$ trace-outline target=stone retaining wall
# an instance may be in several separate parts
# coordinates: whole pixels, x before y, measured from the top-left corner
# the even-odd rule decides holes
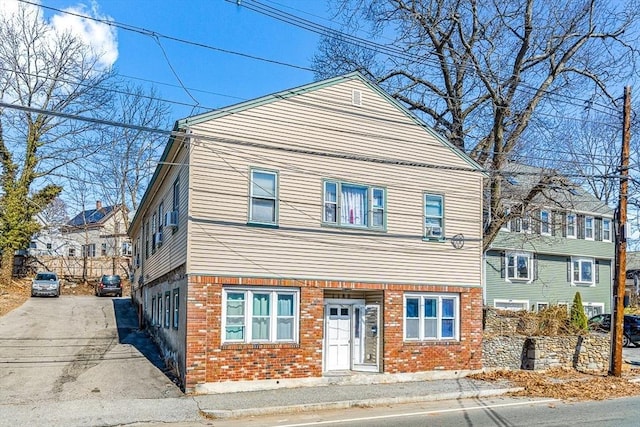
[[[606,371],[609,367],[610,341],[609,335],[592,333],[584,336],[533,337],[515,336],[498,336],[485,338],[483,342],[483,363],[485,368],[503,368],[510,369],[543,370],[557,367],[572,368],[582,371]]]

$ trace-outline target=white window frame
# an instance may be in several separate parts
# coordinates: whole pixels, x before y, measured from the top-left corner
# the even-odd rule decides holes
[[[606,242],[611,242],[612,240],[612,220],[608,218],[603,218],[602,221],[602,240]],[[605,233],[608,233],[608,237],[605,237]],[[608,224],[607,228],[604,224]]]
[[[523,300],[501,299],[494,299],[494,308],[502,310],[517,311],[525,310],[529,310],[529,300]],[[499,304],[506,304],[515,305],[517,304],[521,306],[521,308],[511,307],[500,307]]]
[[[443,194],[425,192],[423,195],[423,235],[425,240],[444,240],[445,236],[445,198]],[[438,198],[440,201],[440,215],[427,215],[427,198]],[[430,236],[427,232],[427,230],[432,229],[435,222],[439,223],[440,231],[440,236]]]
[[[540,312],[542,310],[549,308],[550,306],[549,302],[536,302],[536,312]]]
[[[583,302],[583,307],[585,311],[586,314],[588,310],[592,308],[597,309],[597,312],[593,313],[587,315],[588,318],[592,317],[598,314],[604,314],[604,310],[605,306],[604,303]]]
[[[300,319],[299,309],[300,305],[300,290],[297,288],[274,288],[252,287],[224,287],[222,297],[221,339],[223,344],[240,343],[254,344],[283,343],[298,343],[299,339]],[[253,305],[252,303],[254,294],[270,294],[269,333],[269,339],[252,339],[252,333]],[[244,321],[243,326],[244,330],[242,339],[227,339],[226,329],[227,325],[227,299],[230,293],[244,293],[244,305],[243,312]],[[293,316],[279,316],[277,310],[278,295],[293,295]],[[278,339],[277,334],[278,319],[291,318],[293,323],[292,339]]]
[[[571,271],[572,285],[585,286],[595,286],[595,259],[587,257],[571,257]],[[591,281],[583,280],[582,273],[582,264],[587,262],[591,264]],[[576,263],[578,263],[578,267],[576,271]],[[576,273],[578,273],[578,277],[576,280]]]
[[[95,242],[90,244],[82,245],[81,248],[82,257],[92,258],[96,257],[96,246]]]
[[[584,232],[585,240],[594,240],[595,234],[595,218],[592,216],[585,216],[584,221]]]
[[[566,216],[566,237],[569,238],[576,239],[577,237],[577,215],[574,213],[567,213]],[[573,232],[574,233],[570,233],[570,228],[572,228]],[[572,218],[571,222],[570,218]]]
[[[531,252],[513,251],[505,252],[504,266],[505,268],[505,279],[509,282],[515,282],[530,283],[533,279],[533,267],[534,269],[533,260],[533,255]],[[527,257],[527,270],[528,274],[526,278],[522,277],[518,277],[515,273],[517,271],[518,259],[518,258],[522,257]],[[509,275],[509,263],[510,259],[514,259],[514,263],[513,268],[514,274]]]
[[[249,202],[248,223],[255,224],[269,225],[273,226],[278,225],[279,217],[279,175],[277,171],[257,168],[253,168],[250,170],[249,191]],[[261,174],[273,176],[274,185],[273,194],[254,194],[254,179],[255,174]],[[258,219],[254,218],[254,201],[273,201],[273,220]],[[267,189],[262,189],[266,192],[270,191]]]
[[[345,227],[363,228],[375,230],[386,230],[387,222],[387,191],[385,187],[343,181],[331,180],[323,180],[323,188],[322,223],[326,225]],[[366,190],[366,199],[364,202],[364,213],[365,217],[362,224],[355,224],[343,221],[341,209],[344,203],[342,186],[360,188]],[[328,187],[335,188],[335,193],[334,197],[329,197]],[[382,199],[382,206],[375,202],[380,199],[375,195],[381,193]],[[375,224],[375,218],[381,216],[381,224]],[[333,216],[328,214],[333,212]]]
[[[520,225],[520,232],[526,234],[530,234],[532,231],[531,216],[529,212],[525,212],[521,218]]]
[[[503,231],[509,231],[511,230],[510,223],[512,221],[508,220],[503,223],[500,229]],[[510,210],[511,209],[507,208],[505,210],[505,217],[509,216]]]
[[[541,210],[540,213],[540,234],[545,235],[551,235],[551,212],[548,210]],[[546,214],[546,220],[544,217]]]
[[[410,342],[435,341],[459,341],[460,337],[460,295],[452,293],[405,293],[403,299],[403,339]],[[437,312],[435,317],[428,319],[425,315],[425,300],[431,300],[435,299],[437,302]],[[418,317],[407,318],[407,299],[418,299]],[[407,337],[408,326],[407,320],[418,320],[418,337]],[[425,320],[434,319],[436,323],[436,336],[426,336],[425,329]],[[453,316],[443,316],[443,300],[453,300],[454,310]],[[454,331],[452,336],[443,336],[443,322],[453,320],[453,327]]]

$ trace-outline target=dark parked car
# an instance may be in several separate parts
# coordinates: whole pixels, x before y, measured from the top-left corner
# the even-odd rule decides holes
[[[32,297],[41,295],[59,297],[60,293],[60,282],[56,274],[52,272],[38,272],[32,282],[31,291],[31,295]]]
[[[640,343],[640,316],[634,315],[624,315],[624,321],[623,328],[624,332],[623,337],[623,346],[627,347],[632,344],[637,345]],[[608,332],[611,328],[611,314],[599,314],[589,319],[588,323],[591,330]]]
[[[95,290],[95,296],[114,295],[120,297],[122,296],[122,283],[121,279],[119,275],[103,275],[100,280],[97,284]]]

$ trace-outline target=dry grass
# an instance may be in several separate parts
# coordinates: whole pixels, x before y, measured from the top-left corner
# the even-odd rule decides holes
[[[517,396],[554,398],[564,400],[601,400],[622,397],[640,395],[640,383],[636,382],[640,372],[625,363],[621,377],[610,376],[603,374],[594,374],[584,373],[571,369],[553,369],[545,371],[494,371],[480,374],[472,375],[471,378],[488,381],[508,381],[519,387],[523,387],[522,391],[512,394]]]
[[[30,296],[30,290],[31,280],[27,279],[15,279],[8,285],[0,285],[0,316],[2,316],[14,309],[22,305]]]

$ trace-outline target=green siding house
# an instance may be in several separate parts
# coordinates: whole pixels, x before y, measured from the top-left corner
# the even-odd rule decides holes
[[[485,305],[501,309],[538,311],[551,305],[571,305],[575,294],[579,291],[588,317],[601,313],[610,313],[615,249],[613,211],[604,203],[579,187],[568,184],[566,179],[558,179],[561,184],[551,185],[531,202],[526,210],[519,208],[518,199],[538,182],[542,169],[517,164],[510,166],[505,185],[505,203],[507,207],[511,204],[518,213],[508,211],[507,220],[485,255],[485,284],[484,293]]]

